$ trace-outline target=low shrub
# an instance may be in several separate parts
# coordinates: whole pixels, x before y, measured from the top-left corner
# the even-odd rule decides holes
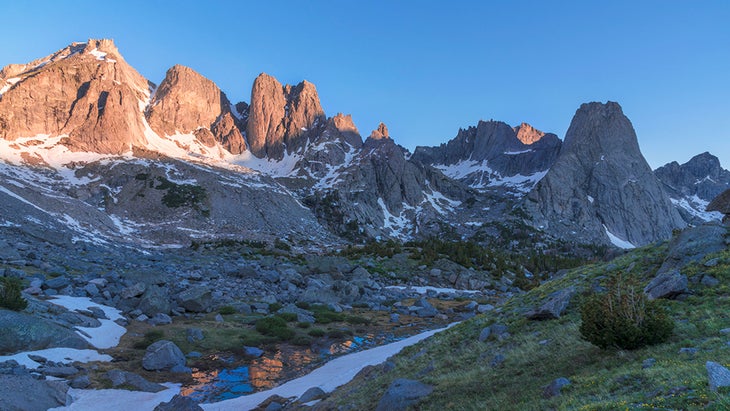
[[[606,293],[593,295],[584,302],[581,308],[581,318],[580,333],[585,340],[603,349],[611,348],[634,349],[665,342],[670,336],[675,325],[657,301],[649,301],[640,288],[635,282],[624,279],[620,274],[610,279]]]
[[[326,333],[323,329],[317,328],[312,328],[308,333],[310,336],[318,338],[326,335]]]
[[[13,277],[0,277],[0,307],[16,311],[20,311],[26,308],[28,304],[27,300],[21,296],[22,285],[20,279]]]
[[[282,313],[277,313],[277,317],[281,318],[287,322],[292,322],[297,321],[298,317],[296,313],[286,312]]]
[[[261,334],[275,337],[281,340],[289,340],[295,336],[295,332],[287,327],[287,323],[283,318],[276,316],[259,319],[260,320],[256,321],[255,328]]]
[[[220,307],[219,312],[222,315],[228,315],[235,314],[236,312],[235,308],[229,305],[224,306]]]

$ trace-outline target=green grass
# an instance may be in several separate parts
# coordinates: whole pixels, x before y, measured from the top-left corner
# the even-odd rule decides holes
[[[566,275],[513,298],[495,312],[478,316],[405,350],[394,358],[395,369],[387,372],[380,370],[335,392],[330,400],[333,404],[346,405],[351,409],[373,409],[389,384],[396,378],[413,378],[434,386],[436,390],[418,408],[424,410],[561,410],[728,409],[728,395],[709,392],[705,361],[715,361],[730,366],[730,348],[727,344],[728,336],[720,334],[718,330],[730,327],[730,250],[717,253],[682,269],[689,278],[702,272],[719,279],[722,285],[712,288],[690,283],[694,295],[683,301],[660,301],[675,323],[675,329],[667,342],[630,351],[610,349],[603,350],[583,340],[579,332],[580,319],[579,308],[581,300],[591,293],[594,286],[605,286],[610,274],[620,271],[645,284],[652,278],[663,260],[667,248],[664,244],[635,250],[608,263],[592,264],[572,270]],[[564,316],[557,320],[528,321],[523,314],[553,292],[571,285],[579,290]],[[496,322],[507,325],[511,336],[501,341],[478,342],[478,335],[483,327]],[[562,389],[562,396],[547,399],[542,398],[543,388],[558,377],[567,377],[572,384]],[[701,262],[720,256],[721,261],[716,267],[704,267]],[[499,367],[492,367],[490,363],[497,353],[507,358]],[[678,354],[681,347],[700,348],[695,355]],[[653,367],[642,369],[642,362],[650,357],[657,361]]]

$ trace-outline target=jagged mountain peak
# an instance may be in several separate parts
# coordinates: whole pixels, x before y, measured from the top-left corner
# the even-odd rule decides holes
[[[513,128],[516,134],[517,139],[521,142],[526,145],[530,145],[540,140],[546,133],[539,130],[527,123],[523,122],[518,126]]]
[[[61,143],[76,151],[91,151],[99,153],[119,154],[131,151],[133,146],[143,146],[147,143],[144,121],[141,111],[149,97],[150,83],[133,68],[126,63],[112,40],[91,40],[86,43],[75,43],[42,59],[27,64],[5,67],[4,75],[13,75],[0,84],[0,138],[9,140],[40,135],[63,138]]]
[[[722,219],[719,213],[709,213],[705,211],[709,202],[722,192],[730,187],[730,171],[723,169],[718,158],[707,151],[694,156],[684,164],[674,161],[656,169],[654,172],[657,178],[661,181],[684,220],[691,224],[701,224],[707,221]]]
[[[371,132],[369,138],[374,140],[389,139],[390,137],[388,129],[386,125],[382,122],[380,122],[377,128]]]
[[[305,81],[301,82],[295,86],[288,85],[284,86],[275,78],[265,73],[261,73],[254,81],[251,95],[246,132],[251,151],[256,156],[260,158],[265,157],[276,160],[282,159],[286,153],[293,153],[305,145],[308,140],[307,133],[311,128],[324,122],[325,117],[316,88],[312,83]]]
[[[213,148],[217,142],[231,154],[240,154],[246,150],[246,144],[237,124],[230,101],[214,82],[206,78],[191,68],[179,64],[168,69],[165,78],[158,88],[146,112],[147,120],[154,131],[161,136],[171,136],[177,134],[193,134],[198,141],[208,148]]]
[[[600,103],[593,102],[581,105],[572,120],[558,158],[545,176],[528,195],[526,205],[535,213],[537,225],[557,233],[564,238],[586,242],[600,242],[611,243],[624,248],[643,245],[656,240],[668,238],[674,228],[683,227],[684,223],[641,153],[633,126],[622,110],[619,104],[614,102]]]

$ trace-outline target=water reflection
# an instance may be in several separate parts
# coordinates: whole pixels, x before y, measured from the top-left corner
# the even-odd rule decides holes
[[[283,346],[277,351],[252,360],[247,366],[233,366],[234,358],[229,357],[209,356],[205,360],[221,360],[224,366],[219,369],[207,370],[194,369],[192,374],[193,382],[181,388],[181,395],[188,396],[198,402],[216,402],[272,388],[286,381],[305,374],[308,370],[336,356],[354,352],[396,341],[405,337],[396,337],[390,333],[385,334],[368,334],[361,336],[354,336],[347,340],[328,344],[313,348]],[[227,362],[231,367],[224,367]]]

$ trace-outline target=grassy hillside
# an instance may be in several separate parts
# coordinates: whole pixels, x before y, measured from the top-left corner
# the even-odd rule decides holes
[[[341,406],[345,409],[373,409],[390,383],[397,378],[415,379],[435,387],[435,391],[418,405],[421,410],[535,410],[558,409],[597,410],[638,409],[701,409],[730,410],[730,395],[726,392],[714,393],[709,390],[705,362],[714,361],[730,367],[730,334],[720,332],[730,327],[730,250],[705,255],[700,261],[688,264],[681,271],[691,279],[703,273],[719,280],[719,285],[707,286],[690,281],[689,289],[694,293],[684,300],[661,300],[660,304],[668,311],[676,326],[668,342],[631,351],[617,350],[602,350],[581,339],[579,331],[581,300],[591,293],[602,288],[611,275],[620,272],[635,279],[644,285],[650,281],[665,258],[668,245],[664,243],[635,250],[610,262],[580,267],[510,300],[496,312],[475,317],[401,353],[389,364],[368,370],[354,381],[338,390],[319,407],[326,408]],[[576,287],[578,291],[564,315],[560,319],[541,321],[526,320],[524,314],[551,293],[570,286]],[[479,342],[478,337],[482,328],[495,323],[507,325],[510,336]],[[562,395],[547,399],[542,396],[544,387],[558,377],[568,378],[571,384],[562,389]],[[654,365],[644,368],[643,363],[652,358]],[[703,264],[717,257],[714,267]]]

